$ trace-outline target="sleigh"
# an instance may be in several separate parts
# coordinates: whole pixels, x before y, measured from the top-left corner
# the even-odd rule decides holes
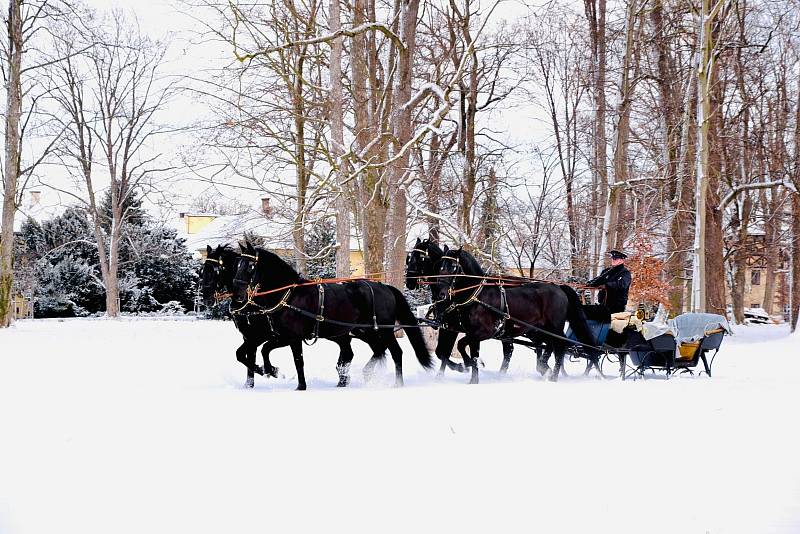
[[[623,378],[644,378],[647,373],[654,374],[663,372],[667,378],[676,373],[687,373],[692,374],[701,361],[704,367],[700,370],[710,376],[714,359],[720,348],[725,335],[731,333],[727,320],[721,314],[687,313],[679,316],[664,325],[654,325],[646,322],[642,332],[635,331],[629,332],[626,345],[627,349],[628,366],[625,368],[625,355],[620,355],[623,369]]]

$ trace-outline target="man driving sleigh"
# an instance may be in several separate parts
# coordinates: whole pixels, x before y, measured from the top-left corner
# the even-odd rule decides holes
[[[631,274],[625,265],[626,253],[616,250],[612,250],[607,253],[611,258],[611,266],[606,268],[595,278],[587,282],[587,285],[600,288],[598,295],[598,303],[606,306],[611,314],[615,313],[625,311],[628,298],[628,293],[632,280]]]

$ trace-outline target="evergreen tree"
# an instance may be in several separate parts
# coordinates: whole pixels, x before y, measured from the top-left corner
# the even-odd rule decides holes
[[[105,291],[99,276],[99,261],[93,231],[84,211],[69,207],[64,213],[40,224],[30,219],[22,225],[20,245],[24,250],[19,257],[28,257],[32,265],[36,299],[35,312],[36,317],[60,316],[81,316],[105,310]],[[176,311],[192,309],[199,268],[175,230],[159,226],[141,210],[139,201],[135,200],[131,208],[135,214],[126,230],[120,249],[120,299],[123,310],[130,312]]]
[[[336,242],[335,225],[330,219],[323,219],[312,226],[307,232],[305,238],[305,250],[310,258],[307,262],[307,274],[309,278],[334,278],[336,274],[336,250],[332,247]]]

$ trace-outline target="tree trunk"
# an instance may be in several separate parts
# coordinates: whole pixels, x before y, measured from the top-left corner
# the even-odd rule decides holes
[[[628,179],[628,145],[630,134],[630,121],[633,93],[633,86],[631,78],[631,74],[634,52],[634,36],[636,25],[636,0],[628,0],[626,23],[626,43],[620,82],[620,100],[618,108],[618,118],[615,136],[613,160],[614,172],[613,185],[609,186],[604,223],[604,234],[603,238],[606,245],[601,247],[601,253],[610,248],[620,248],[625,237],[620,233],[619,222],[621,216],[620,212],[624,203],[623,199],[625,183]]]
[[[22,102],[21,71],[23,48],[23,39],[20,0],[10,0],[7,25],[8,31],[8,40],[6,80],[7,103],[5,117],[5,147],[4,190],[2,214],[2,232],[0,236],[0,328],[9,326],[13,319],[12,293],[13,289],[13,259],[14,239],[13,224],[17,207],[16,200],[21,158],[20,149],[20,123]]]
[[[697,76],[693,76],[687,85],[686,110],[683,116],[684,127],[681,144],[684,148],[681,152],[680,161],[677,168],[679,173],[676,177],[676,193],[677,199],[670,227],[670,237],[667,244],[667,260],[664,268],[669,278],[670,286],[670,307],[674,314],[679,314],[686,310],[686,295],[687,284],[685,283],[687,251],[691,243],[689,231],[693,223],[691,214],[696,166],[697,123],[694,119],[698,112]]]
[[[792,200],[791,245],[791,279],[790,302],[790,311],[791,331],[795,333],[798,323],[798,315],[800,315],[800,193],[792,193]],[[800,162],[795,162],[796,167],[800,170]],[[796,142],[800,145],[800,139]]]
[[[744,324],[744,292],[746,284],[746,277],[747,259],[749,252],[747,245],[748,235],[748,226],[752,216],[753,204],[751,195],[746,193],[742,203],[741,212],[738,218],[739,228],[737,238],[737,248],[734,253],[733,261],[734,279],[731,289],[732,308],[735,322],[738,324]]]
[[[606,211],[605,207],[608,193],[607,144],[605,125],[606,98],[605,94],[606,72],[606,0],[584,0],[585,10],[589,24],[591,45],[592,49],[593,87],[595,109],[593,179],[596,196],[594,207],[597,218],[595,236],[595,265],[599,271],[603,266],[605,251],[603,247]]]
[[[678,119],[678,106],[680,91],[675,90],[675,68],[667,38],[667,30],[664,23],[664,9],[663,0],[655,0],[651,12],[651,18],[654,29],[654,39],[658,77],[659,100],[662,125],[662,134],[664,146],[663,159],[663,175],[667,185],[669,198],[675,207],[678,202],[680,192],[677,178],[680,149],[681,129]]]
[[[332,153],[336,166],[336,180],[338,188],[335,200],[336,222],[336,241],[338,246],[336,250],[336,277],[350,277],[350,217],[348,197],[348,185],[343,182],[347,176],[345,164],[342,158],[345,151],[344,140],[344,121],[341,62],[343,46],[343,37],[338,37],[331,43],[330,74],[330,114]],[[330,33],[335,33],[341,29],[340,0],[329,0]]]
[[[702,0],[699,22],[699,61],[697,69],[698,110],[697,121],[698,128],[696,185],[695,194],[695,234],[693,258],[692,312],[710,311],[707,306],[709,298],[707,294],[707,284],[708,258],[714,255],[707,252],[706,241],[708,237],[707,220],[709,212],[709,196],[710,182],[714,177],[714,172],[711,168],[711,127],[713,74],[715,70],[715,54],[712,28],[720,0],[712,8],[711,0]],[[713,215],[715,205],[710,208]],[[710,272],[721,273],[724,271],[720,270]]]
[[[477,174],[475,126],[478,92],[478,65],[476,52],[472,49],[469,72],[469,81],[466,96],[462,96],[462,126],[464,133],[464,163],[462,169],[462,201],[459,219],[459,226],[467,237],[471,237],[472,231],[472,212],[477,181]],[[462,30],[465,40],[465,46],[469,47],[473,43],[469,27],[469,13],[468,8],[462,21]]]
[[[399,3],[400,15],[399,29],[405,48],[399,51],[395,88],[393,94],[392,125],[394,129],[396,151],[402,150],[412,137],[412,118],[410,106],[406,105],[411,100],[414,49],[416,42],[416,28],[419,0],[404,0]],[[404,265],[406,253],[407,211],[407,199],[401,188],[409,172],[410,150],[406,150],[391,164],[390,179],[391,217],[389,227],[389,248],[387,260],[387,283],[402,289],[404,282]]]
[[[384,237],[386,218],[386,207],[384,203],[384,192],[380,178],[375,170],[365,170],[360,180],[360,208],[363,242],[364,267],[367,274],[373,274],[378,278],[382,278],[383,264],[384,258]],[[375,116],[373,100],[378,97],[371,94],[369,59],[368,54],[372,54],[367,45],[367,36],[362,32],[353,37],[351,55],[354,114],[356,147],[365,162],[377,153],[375,147],[364,153],[373,138],[373,120]],[[353,25],[358,26],[367,22],[367,15],[370,10],[366,0],[355,0],[353,7]]]
[[[726,311],[725,276],[722,227],[723,223],[723,212],[718,207],[720,203],[721,176],[723,163],[722,152],[722,143],[726,141],[722,137],[722,111],[723,97],[722,84],[714,83],[711,90],[711,110],[709,133],[709,155],[707,171],[707,178],[708,186],[706,208],[705,261],[707,272],[715,274],[706,278],[706,298],[705,311],[725,315]],[[714,65],[714,79],[718,72],[718,65]]]

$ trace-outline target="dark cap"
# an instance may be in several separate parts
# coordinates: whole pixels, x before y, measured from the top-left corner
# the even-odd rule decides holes
[[[610,255],[612,259],[626,259],[628,255],[621,251],[617,250],[612,250],[608,251],[608,255]]]

